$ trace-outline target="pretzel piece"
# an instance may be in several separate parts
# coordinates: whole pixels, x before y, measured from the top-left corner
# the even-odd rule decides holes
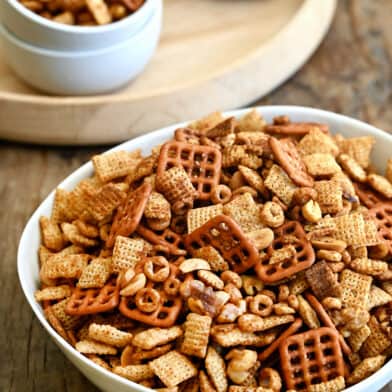
[[[275,282],[293,275],[311,266],[315,260],[315,254],[310,242],[307,239],[301,224],[295,221],[291,221],[283,225],[275,230],[275,238],[274,240],[267,250],[268,257],[261,261],[255,266],[255,270],[260,279],[265,282]],[[277,249],[281,249],[286,243],[288,237],[292,238],[293,242],[291,245],[294,247],[295,253],[287,260],[272,264],[270,262],[270,258]]]
[[[127,237],[135,231],[143,215],[145,206],[152,191],[152,187],[149,183],[145,183],[135,190],[129,193],[125,201],[118,209],[112,224],[109,237],[106,242],[106,246],[109,248],[113,247],[116,237],[120,235]]]
[[[115,281],[111,280],[99,289],[88,289],[76,288],[74,291],[67,304],[66,310],[67,314],[78,316],[106,312],[116,308],[119,302],[119,288]]]
[[[220,151],[215,148],[207,146],[200,146],[182,142],[173,141],[164,144],[161,149],[159,159],[157,170],[157,177],[160,178],[166,171],[172,167],[182,167],[189,176],[194,187],[197,192],[197,198],[204,200],[209,200],[212,189],[219,184],[222,158]]]
[[[221,215],[210,220],[185,238],[185,245],[190,253],[205,246],[209,245],[217,249],[231,266],[233,270],[238,273],[244,272],[256,264],[259,259],[258,251],[251,242],[246,237],[238,225],[229,216]]]
[[[309,390],[312,385],[319,384],[344,375],[344,364],[337,332],[331,328],[323,327],[299,334],[290,336],[281,344],[279,349],[282,369],[287,388],[299,391]]]
[[[299,153],[291,139],[281,139],[279,140],[273,137],[271,137],[269,141],[272,151],[276,159],[294,183],[299,186],[312,187],[313,185],[313,181],[312,177],[308,173],[306,167]]]

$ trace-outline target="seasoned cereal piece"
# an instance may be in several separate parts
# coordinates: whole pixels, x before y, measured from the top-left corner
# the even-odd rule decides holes
[[[332,181],[318,181],[314,183],[314,188],[317,192],[317,201],[320,207],[323,214],[333,214],[337,213],[343,209],[343,193],[341,188],[338,182],[330,180]]]
[[[350,156],[356,160],[363,168],[367,168],[370,163],[370,154],[374,144],[375,144],[375,138],[371,136],[363,136],[365,137],[349,138],[350,139],[337,140],[337,143],[342,153],[344,153]]]
[[[345,379],[342,375],[338,377],[333,379],[329,381],[323,382],[318,384],[314,384],[309,386],[309,392],[337,392],[342,391],[345,387]]]
[[[225,330],[222,331],[218,329],[213,328],[211,333],[213,340],[223,347],[231,347],[240,345],[247,346],[252,346],[259,347],[267,345],[272,343],[276,336],[276,332],[272,332],[261,334],[257,334],[250,332],[242,332],[238,327],[234,327],[227,331]]]
[[[184,339],[181,346],[181,352],[185,354],[195,356],[203,359],[206,355],[212,320],[210,316],[202,316],[198,314],[194,313],[189,313],[184,324],[185,331],[184,335]]]
[[[114,373],[127,379],[136,382],[140,382],[144,380],[147,380],[154,377],[154,373],[148,364],[137,364],[133,365],[123,366],[118,366],[114,367],[113,372]]]
[[[335,275],[325,261],[319,261],[311,266],[310,268],[305,271],[305,275],[308,282],[313,292],[320,301],[327,297],[340,297],[341,293],[341,288],[339,283]]]
[[[311,128],[310,132],[303,137],[298,144],[297,148],[300,154],[304,156],[316,153],[330,154],[335,157],[338,153],[339,149],[337,145],[330,135],[323,133],[319,128],[316,127],[312,129]]]
[[[388,270],[388,263],[383,261],[373,260],[366,258],[356,258],[349,263],[349,267],[356,272],[368,275],[376,276]]]
[[[114,355],[118,352],[116,348],[112,346],[107,344],[101,343],[91,340],[85,340],[77,342],[75,346],[76,350],[84,354],[89,354],[110,355]]]
[[[58,286],[52,287],[47,287],[41,290],[36,291],[34,295],[35,299],[40,302],[49,300],[51,301],[55,300],[59,300],[70,296],[72,292],[71,287],[68,285],[62,285]]]
[[[349,176],[352,179],[359,182],[363,182],[366,181],[367,176],[365,171],[358,163],[355,159],[346,154],[342,154],[338,157],[338,161],[340,165],[341,165],[343,169]]]
[[[205,361],[205,366],[208,374],[213,384],[218,392],[227,392],[228,384],[226,374],[226,368],[224,360],[211,345],[208,349],[207,354]]]
[[[234,132],[234,129],[236,125],[237,121],[234,117],[230,117],[226,119],[225,119],[221,122],[217,124],[213,127],[209,129],[205,132],[205,136],[212,139],[223,137],[224,137]]]
[[[40,276],[46,278],[52,279],[65,278],[78,278],[80,277],[90,258],[90,255],[86,254],[82,254],[68,255],[64,256],[60,254],[58,254],[50,257],[44,265],[42,265],[40,272]]]
[[[261,193],[265,193],[265,190],[264,181],[257,171],[249,168],[245,166],[239,165],[238,168],[240,173],[250,186],[256,190]]]
[[[367,309],[370,310],[375,307],[381,306],[386,304],[392,301],[392,295],[378,287],[379,286],[372,285],[370,291]]]
[[[241,228],[244,233],[250,232],[256,230],[263,228],[264,226],[260,218],[258,206],[255,202],[250,193],[244,193],[244,194],[235,198],[231,201],[223,206],[223,212],[233,218],[236,222]]]
[[[54,315],[59,321],[66,331],[67,330],[71,330],[79,326],[80,324],[83,320],[81,317],[68,315],[65,310],[69,300],[68,298],[65,299],[51,306]]]
[[[332,236],[336,239],[344,241],[348,244],[356,247],[368,244],[367,243],[368,239],[366,235],[366,227],[364,218],[362,214],[358,212],[354,212],[349,214],[340,216],[330,219],[330,222],[334,225],[336,229]]]
[[[114,247],[113,251],[112,262],[112,267],[114,272],[119,272],[130,268],[134,268],[139,261],[145,256],[144,249],[144,240],[140,239],[133,239],[118,235],[116,238]]]
[[[198,195],[193,186],[190,178],[183,167],[173,167],[165,171],[163,175],[157,178],[157,189],[162,192],[165,197],[171,204],[173,212],[179,215],[185,214],[188,210],[192,208],[194,200]]]
[[[178,326],[174,326],[169,328],[150,328],[142,331],[136,334],[133,339],[132,344],[145,350],[150,350],[155,347],[166,344],[180,337],[183,333],[182,329]]]
[[[59,251],[64,248],[65,242],[64,244],[64,239],[62,234],[60,228],[57,223],[52,221],[45,216],[41,216],[40,221],[39,219],[41,229],[42,241],[45,246],[49,249],[53,251]]]
[[[307,326],[312,329],[315,329],[320,327],[320,322],[317,316],[317,314],[309,303],[302,295],[297,295],[299,303],[298,312],[300,315],[302,319]]]
[[[213,112],[202,118],[188,125],[189,128],[194,129],[201,131],[205,131],[213,127],[218,124],[224,120],[222,113],[218,112]]]
[[[210,265],[212,270],[216,272],[225,271],[229,269],[229,265],[222,256],[214,247],[210,246],[206,246],[198,249],[192,250],[193,257],[202,259],[207,261]]]
[[[256,154],[249,151],[249,147],[246,145],[234,145],[228,147],[223,150],[222,155],[222,168],[239,167],[237,166],[242,165],[255,170],[261,166],[263,162],[261,158]]]
[[[336,163],[335,159],[332,154],[318,153],[313,154],[304,156],[303,160],[307,168],[309,174],[315,177],[330,177],[337,173],[341,171],[340,166]]]
[[[305,275],[305,272],[299,272],[295,277],[289,284],[289,288],[290,294],[296,295],[301,294],[309,288],[309,285]]]
[[[367,178],[367,182],[371,185],[371,187],[384,196],[389,199],[391,199],[392,197],[392,183],[388,181],[385,177],[375,174],[369,174]]]
[[[183,355],[176,351],[172,351],[150,362],[149,365],[152,370],[157,377],[168,387],[174,387],[186,380],[196,376],[197,374],[197,369],[189,359]]]
[[[366,325],[361,328],[351,332],[349,337],[348,338],[348,342],[351,348],[355,353],[359,351],[363,344],[369,336],[371,332],[370,328]]]
[[[136,165],[141,161],[141,154],[140,150],[136,150],[132,152],[122,151],[118,151],[104,154],[96,155],[92,158],[93,165],[94,165],[95,172],[100,180],[104,183],[108,182],[112,180],[127,176],[131,172],[136,169]]]
[[[126,191],[128,186],[125,184],[118,184],[108,183],[103,186],[97,190],[95,189],[85,190],[85,194],[84,196],[88,211],[95,220],[101,224],[107,222],[111,218],[113,213],[117,207],[121,204],[126,197]]]
[[[341,274],[340,278],[342,293],[341,298],[344,305],[349,306],[359,307],[366,308],[368,302],[372,281],[372,277],[362,274],[354,272],[346,268]]]
[[[205,372],[206,371],[201,370],[200,372],[199,370],[199,382],[200,392],[216,392],[216,390],[211,381]],[[186,391],[185,389],[184,392]]]
[[[113,346],[118,347],[124,347],[132,342],[133,335],[130,333],[124,332],[116,328],[109,325],[102,325],[93,323],[89,326],[88,337],[90,339]]]
[[[245,332],[258,332],[263,331],[282,325],[289,323],[294,321],[294,316],[290,315],[272,316],[265,317],[263,318],[259,316],[252,314],[244,314],[239,317],[238,321],[238,325],[241,330]]]
[[[144,212],[144,216],[149,219],[164,220],[168,220],[170,224],[171,217],[171,213],[170,204],[165,198],[162,194],[153,191],[150,196],[145,207]]]
[[[112,268],[112,258],[95,258],[84,268],[77,284],[78,287],[83,288],[99,288],[103,287],[111,274]]]
[[[91,247],[98,245],[98,240],[89,238],[81,234],[75,224],[67,223],[65,222],[61,224],[61,228],[64,234],[64,238],[68,241],[77,246],[86,247],[86,248]]]
[[[204,224],[208,221],[216,216],[223,214],[223,204],[215,204],[215,205],[204,207],[189,210],[187,214],[187,221],[188,233],[192,232]]]
[[[370,358],[366,358],[358,365],[355,368],[348,378],[347,381],[348,384],[351,385],[358,383],[368,377],[374,373],[382,367],[385,361],[386,357],[383,355],[378,355]]]
[[[384,332],[376,318],[376,317],[372,316],[369,321],[368,325],[370,329],[370,335],[363,344],[360,350],[361,357],[371,357],[376,356],[382,354],[390,347],[392,343],[390,338]]]
[[[294,192],[297,187],[292,181],[286,173],[281,167],[277,165],[273,165],[269,171],[267,177],[265,178],[264,185],[283,201],[286,205],[290,205]]]
[[[256,109],[253,109],[249,111],[238,121],[237,128],[238,132],[262,132],[266,124],[266,121]]]

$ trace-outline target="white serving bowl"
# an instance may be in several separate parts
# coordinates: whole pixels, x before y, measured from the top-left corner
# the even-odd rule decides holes
[[[148,389],[130,381],[124,379],[96,365],[78,352],[55,332],[46,320],[40,305],[34,300],[34,293],[39,287],[38,249],[40,242],[39,217],[43,215],[50,216],[54,195],[53,191],[42,203],[34,213],[27,224],[21,238],[18,250],[18,272],[21,285],[25,295],[32,309],[40,322],[57,345],[74,365],[94,384],[103,391],[132,392],[150,391]],[[333,133],[338,132],[348,137],[370,135],[375,136],[377,140],[372,157],[374,163],[379,170],[383,169],[392,151],[392,136],[370,125],[348,117],[321,110],[291,106],[268,106],[257,108],[264,117],[270,122],[275,115],[288,114],[293,121],[310,121],[328,123]],[[174,130],[186,124],[178,124],[145,135],[126,142],[111,150],[126,150],[130,151],[140,148],[144,154],[149,154],[152,147],[172,137]],[[392,359],[379,370],[379,371],[360,383],[347,389],[346,392],[362,392],[377,391],[392,380]],[[74,172],[59,185],[63,189],[72,190],[79,181],[93,174],[93,167],[91,161]],[[229,116],[242,116],[248,109],[246,109],[225,113]]]
[[[22,41],[0,24],[0,38],[2,42],[6,61],[18,76],[33,87],[52,94],[61,95],[88,95],[106,93],[121,87],[137,76],[143,70],[155,51],[160,35],[162,19],[162,0],[158,0],[158,5],[137,33],[126,40],[104,48],[87,51],[58,51],[37,47]]]
[[[102,26],[91,27],[79,26],[70,26],[51,21],[36,14],[25,7],[17,0],[0,0],[0,19],[2,23],[14,36],[27,43],[36,46],[47,49],[66,51],[88,51],[108,47],[127,40],[140,30],[158,6],[161,0],[146,0],[139,10],[127,17],[117,22]]]

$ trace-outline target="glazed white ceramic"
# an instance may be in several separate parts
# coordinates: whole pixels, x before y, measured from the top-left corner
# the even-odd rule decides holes
[[[158,5],[148,20],[144,24],[137,33],[127,40],[105,48],[88,51],[58,51],[40,48],[24,42],[17,38],[3,26],[0,26],[0,36],[2,40],[5,59],[17,75],[27,83],[38,89],[52,94],[63,95],[86,95],[106,93],[121,87],[137,76],[143,70],[155,51],[160,36],[162,17],[162,0],[159,0]]]
[[[32,309],[40,322],[54,341],[67,357],[91,382],[104,391],[129,392],[137,392],[148,391],[148,389],[121,378],[95,364],[79,353],[53,330],[44,317],[41,307],[34,299],[34,292],[39,286],[39,274],[37,253],[40,242],[39,217],[43,215],[49,216],[52,208],[54,193],[53,191],[42,203],[34,213],[26,225],[19,244],[17,265],[20,282],[25,295]],[[289,106],[268,106],[256,108],[270,122],[275,115],[288,114],[293,121],[311,121],[328,123],[333,133],[340,133],[348,137],[368,135],[374,135],[377,140],[373,155],[373,161],[381,171],[384,167],[387,159],[390,155],[392,150],[392,136],[370,125],[351,118],[325,111],[309,108]],[[144,154],[148,154],[152,147],[172,137],[174,130],[185,124],[178,124],[150,133],[124,143],[111,150],[132,150],[141,148]],[[392,380],[392,359],[384,367],[367,379],[356,385],[347,389],[346,392],[362,392],[377,391]],[[74,172],[58,186],[64,189],[71,190],[80,181],[93,173],[93,167],[90,161]],[[249,109],[245,109],[226,113],[226,115],[242,116]]]
[[[161,0],[147,0],[144,4],[138,11],[126,18],[118,22],[102,26],[91,27],[75,26],[70,26],[54,22],[39,16],[25,7],[17,0],[0,0],[0,19],[3,24],[11,33],[22,41],[32,45],[47,49],[70,51],[77,50],[75,51],[93,50],[108,47],[127,40],[141,29],[145,23],[151,16],[154,10],[158,7]]]

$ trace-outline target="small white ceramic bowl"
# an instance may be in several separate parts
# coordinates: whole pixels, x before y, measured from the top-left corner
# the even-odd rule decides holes
[[[43,215],[48,216],[50,215],[54,197],[53,191],[42,203],[34,213],[26,225],[19,244],[17,261],[20,284],[31,307],[40,322],[57,345],[71,362],[94,384],[103,391],[130,392],[146,392],[151,390],[132,382],[124,379],[96,365],[78,352],[55,332],[46,320],[40,305],[34,300],[34,293],[39,287],[38,249],[40,244],[39,217]],[[289,106],[267,106],[258,108],[261,114],[270,122],[275,115],[288,114],[293,121],[310,121],[328,123],[333,133],[340,133],[348,137],[371,135],[377,139],[373,154],[372,161],[380,171],[384,169],[387,159],[391,156],[392,146],[392,136],[372,126],[357,120],[344,116],[325,111],[309,108]],[[111,150],[126,150],[130,151],[140,148],[144,154],[150,153],[152,147],[172,137],[174,130],[185,125],[185,123],[168,127],[142,136],[124,143]],[[392,380],[392,360],[388,361],[380,370],[360,383],[347,389],[346,392],[362,392],[377,391]],[[79,181],[93,174],[93,167],[91,161],[74,172],[59,185],[63,189],[70,190],[74,188]],[[226,113],[227,116],[241,116],[246,113],[247,109]]]
[[[70,26],[51,21],[36,14],[25,7],[17,0],[0,0],[0,20],[9,32],[22,41],[28,44],[46,49],[69,51],[89,51],[108,47],[127,40],[140,30],[159,5],[162,0],[146,0],[139,10],[120,21],[106,25],[93,27],[74,26]]]
[[[155,51],[160,35],[162,19],[162,0],[157,0],[158,5],[137,33],[126,40],[104,48],[88,51],[58,51],[40,48],[21,41],[4,27],[0,25],[0,37],[3,44],[5,59],[17,75],[27,83],[40,90],[57,95],[88,95],[106,93],[121,87],[134,78],[143,70]]]

